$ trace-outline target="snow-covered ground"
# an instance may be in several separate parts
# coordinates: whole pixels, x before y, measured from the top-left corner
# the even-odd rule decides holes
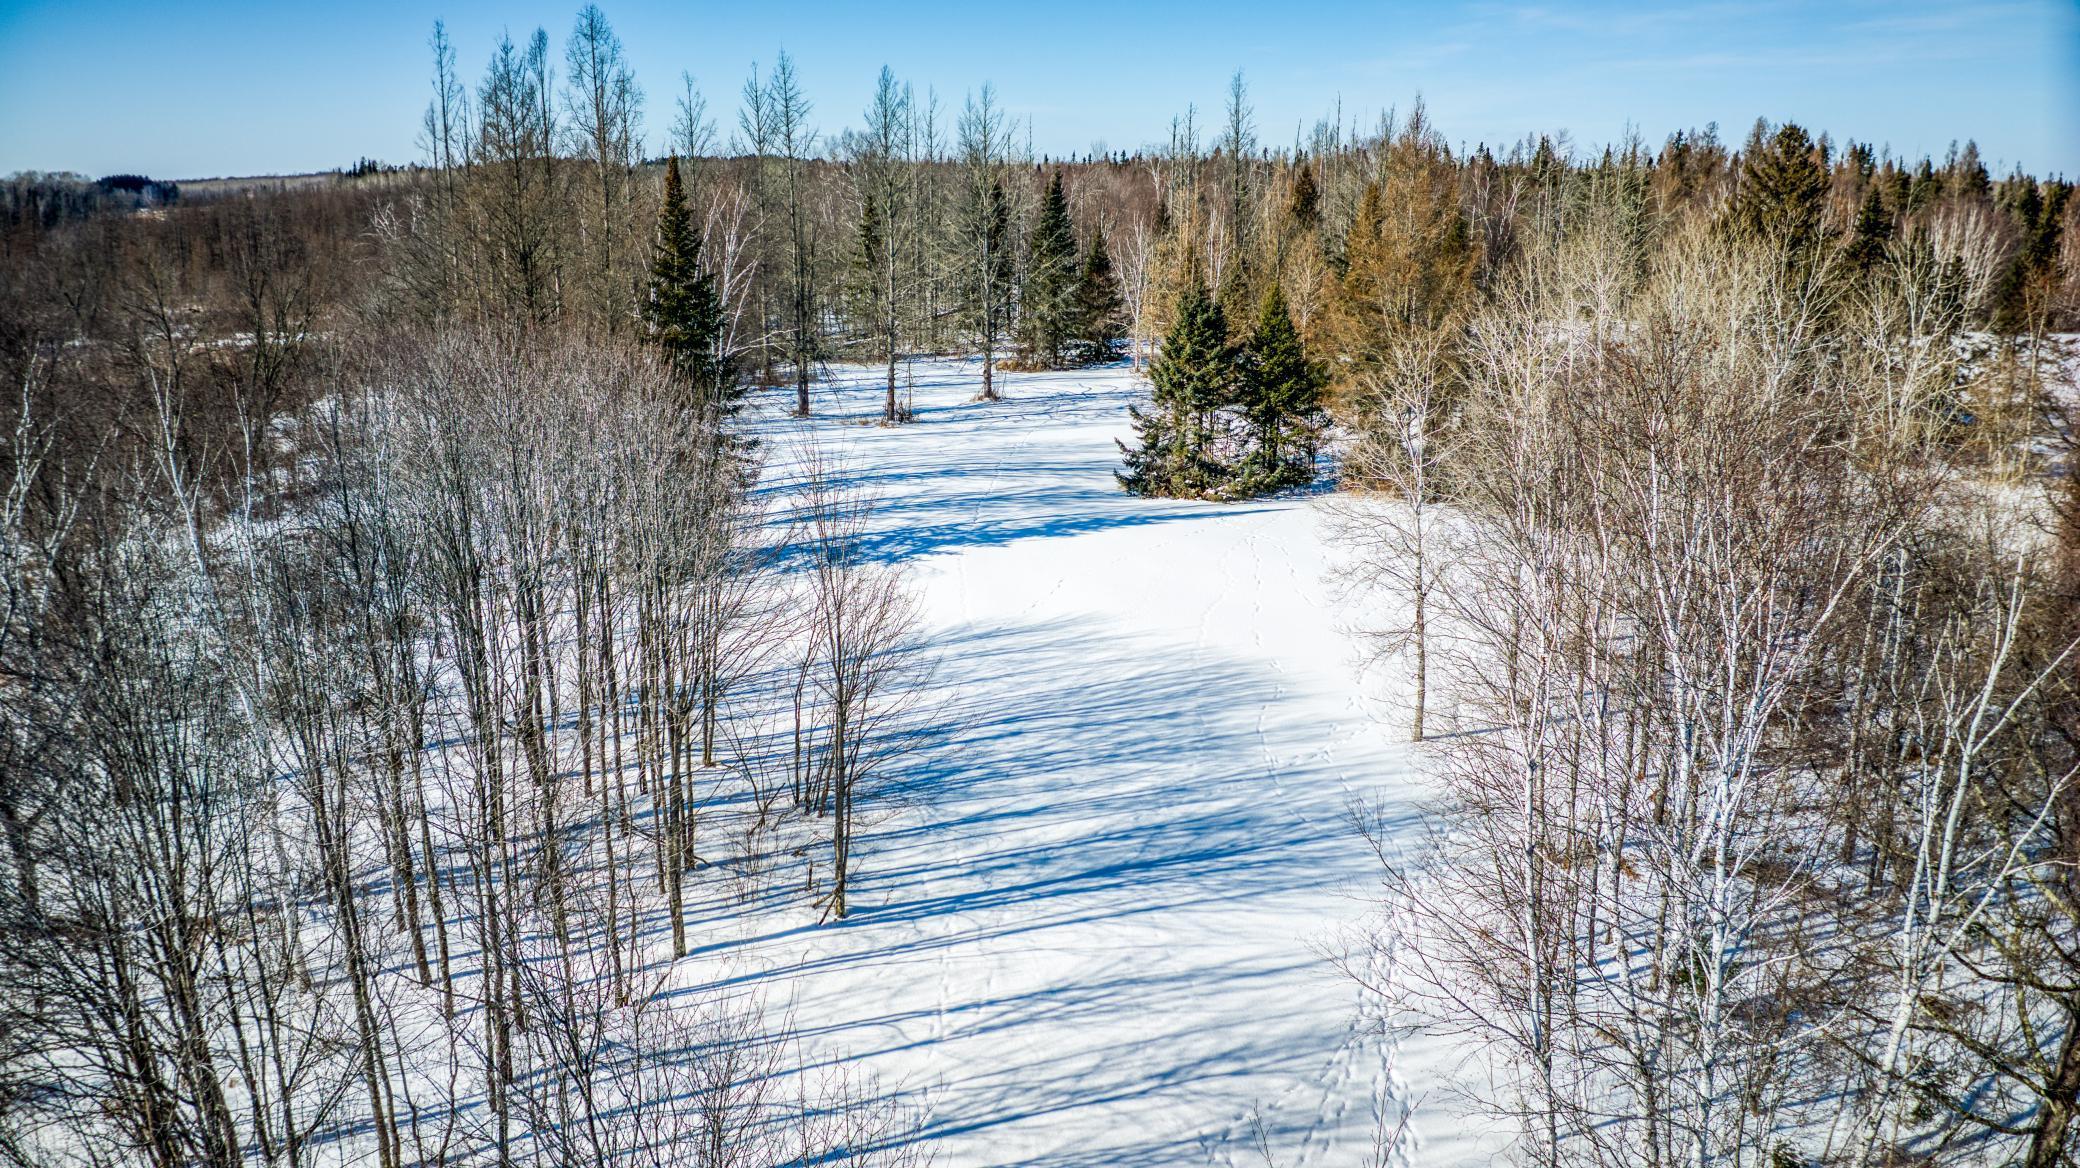
[[[841,1062],[922,1109],[925,1146],[941,1168],[1004,1164],[1106,1166],[1266,1163],[1285,1165],[1365,1164],[1377,1116],[1393,1125],[1409,1105],[1416,1163],[1485,1163],[1494,1145],[1448,1096],[1455,1054],[1437,1039],[1395,1037],[1327,955],[1369,910],[1377,867],[1346,816],[1353,797],[1383,797],[1406,818],[1423,792],[1419,755],[1403,743],[1388,668],[1369,677],[1333,603],[1319,497],[1225,505],[1138,500],[1120,493],[1112,476],[1139,381],[1124,368],[1008,376],[1002,403],[975,403],[976,366],[947,362],[916,368],[915,424],[879,427],[877,371],[842,368],[818,393],[814,420],[758,419],[778,477],[804,441],[821,446],[881,497],[876,549],[911,566],[937,671],[923,709],[939,729],[871,797],[847,921],[824,923],[799,906],[777,916],[714,906],[694,928],[692,954],[671,972],[676,990],[750,989],[794,1021],[809,1066]]]

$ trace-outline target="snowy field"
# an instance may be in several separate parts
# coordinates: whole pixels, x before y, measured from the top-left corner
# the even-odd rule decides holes
[[[1442,1042],[1400,1036],[1329,958],[1368,911],[1377,867],[1347,817],[1353,798],[1382,798],[1408,822],[1422,782],[1383,670],[1370,680],[1334,609],[1318,496],[1226,505],[1138,500],[1119,492],[1112,475],[1139,380],[1123,367],[1002,378],[1004,402],[977,404],[978,368],[949,362],[915,369],[915,425],[880,427],[878,370],[842,369],[817,391],[815,419],[757,418],[777,480],[807,443],[837,458],[849,478],[881,495],[876,547],[912,569],[936,672],[923,708],[939,729],[886,776],[867,804],[848,920],[821,924],[809,909],[746,913],[716,902],[694,926],[691,955],[671,970],[675,991],[752,993],[794,1022],[809,1070],[843,1066],[919,1108],[931,1162],[943,1166],[1356,1165],[1371,1159],[1376,1125],[1407,1122],[1417,1164],[1485,1163],[1492,1148],[1450,1096],[1458,1061]]]

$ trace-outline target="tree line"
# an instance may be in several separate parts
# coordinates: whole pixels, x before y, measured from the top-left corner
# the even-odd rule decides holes
[[[1829,146],[1790,124],[1758,127],[1737,153],[1705,133],[1568,166],[1531,152],[1506,232],[1464,214],[1439,235],[1441,264],[1360,266],[1375,190],[1420,189],[1443,150],[1403,129],[1364,188],[1338,289],[1366,291],[1362,319],[1330,299],[1325,336],[1363,321],[1363,346],[1342,348],[1335,394],[1352,432],[1338,517],[1355,617],[1409,682],[1408,727],[1441,775],[1427,839],[1397,847],[1376,815],[1385,907],[1369,945],[1395,969],[1377,993],[1493,1056],[1478,1104],[1512,1123],[1521,1157],[1539,1165],[2072,1164],[2080,1154],[2080,761],[2072,726],[2080,707],[2069,344],[2080,285],[2070,186],[2019,174],[1994,184],[1968,147],[1937,168]]]
[[[524,45],[502,39],[474,90],[461,80],[454,46],[435,28],[433,94],[420,136],[426,156],[406,194],[386,204],[377,226],[387,269],[400,284],[397,308],[420,321],[476,320],[521,327],[552,325],[599,336],[627,335],[642,321],[648,240],[662,214],[700,250],[694,266],[712,285],[718,312],[699,341],[732,370],[732,388],[792,386],[797,414],[812,410],[812,387],[831,360],[876,361],[887,369],[886,419],[898,420],[895,386],[905,357],[972,349],[983,357],[983,397],[996,396],[996,370],[1005,357],[1020,368],[1054,368],[1108,358],[1124,324],[1103,225],[1091,208],[1080,227],[1062,184],[1047,185],[1037,164],[1015,151],[1012,125],[990,86],[966,98],[956,115],[885,70],[858,125],[832,134],[819,129],[792,60],[783,51],[767,71],[753,66],[726,141],[696,84],[686,76],[671,127],[648,156],[643,129],[644,97],[604,16],[588,8],[565,45],[563,80],[555,78],[548,38],[540,30]],[[666,206],[666,172],[678,191]]]

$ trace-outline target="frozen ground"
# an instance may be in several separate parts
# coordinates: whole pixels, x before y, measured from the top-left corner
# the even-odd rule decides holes
[[[930,707],[941,728],[873,800],[847,921],[712,909],[672,978],[678,991],[747,987],[794,1017],[809,1065],[843,1060],[924,1109],[924,1140],[938,1166],[1265,1164],[1297,1166],[1367,1162],[1377,1115],[1393,1124],[1410,1103],[1417,1163],[1485,1162],[1487,1156],[1443,1088],[1455,1061],[1440,1043],[1390,1038],[1324,954],[1363,912],[1375,871],[1345,815],[1353,795],[1382,795],[1406,813],[1421,783],[1388,702],[1362,684],[1357,652],[1331,609],[1318,498],[1222,505],[1132,500],[1111,478],[1137,380],[1124,368],[1009,377],[1003,403],[977,404],[973,364],[918,366],[915,425],[881,428],[874,371],[842,369],[816,399],[817,419],[757,421],[777,462],[812,440],[883,496],[877,549],[913,566],[937,670]]]

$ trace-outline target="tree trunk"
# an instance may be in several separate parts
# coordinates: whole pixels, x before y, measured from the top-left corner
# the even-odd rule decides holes
[[[2080,1111],[2080,993],[2069,993],[2064,1003],[2065,1029],[2057,1064],[2050,1080],[2025,1162],[2025,1168],[2057,1168],[2063,1162],[2068,1162],[2070,1137],[2076,1134],[2074,1123],[2076,1111]]]

